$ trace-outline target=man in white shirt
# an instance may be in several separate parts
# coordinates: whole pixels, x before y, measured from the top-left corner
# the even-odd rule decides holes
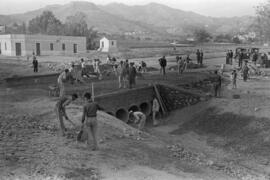
[[[130,111],[129,114],[129,121],[135,123],[133,124],[137,124],[138,125],[138,129],[141,130],[144,128],[146,120],[146,115],[143,113],[139,111],[133,112],[134,111]]]
[[[159,111],[160,107],[159,103],[156,97],[154,95],[154,98],[152,104],[152,111],[153,125],[156,126],[158,125],[158,121],[156,120],[156,116]]]

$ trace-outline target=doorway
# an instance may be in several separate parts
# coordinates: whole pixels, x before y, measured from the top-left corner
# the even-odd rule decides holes
[[[40,47],[40,43],[36,43],[36,55],[39,56],[41,55]]]
[[[77,44],[73,44],[73,52],[76,53],[77,53]]]
[[[21,43],[15,43],[15,46],[16,56],[21,56]]]

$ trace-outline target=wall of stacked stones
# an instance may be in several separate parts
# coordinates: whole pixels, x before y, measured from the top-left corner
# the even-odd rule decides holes
[[[158,89],[166,107],[166,108],[170,111],[188,106],[193,105],[199,102],[200,102],[200,96],[192,94],[182,90],[175,88],[167,86],[162,85],[158,85]]]

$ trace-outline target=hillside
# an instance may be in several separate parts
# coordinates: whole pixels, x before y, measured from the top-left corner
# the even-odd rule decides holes
[[[103,10],[127,19],[142,22],[153,25],[158,27],[165,28],[168,33],[175,34],[187,33],[195,28],[200,27],[205,27],[211,32],[216,34],[223,33],[228,33],[237,32],[241,29],[245,29],[249,26],[252,21],[253,17],[249,17],[247,16],[243,17],[223,18],[217,18],[209,17],[197,14],[193,12],[182,11],[182,10],[171,8],[167,6],[155,3],[151,3],[147,5],[141,6],[130,6],[119,3],[112,3],[104,6],[100,6]]]
[[[195,29],[199,27],[204,27],[208,29],[208,31],[214,34],[240,32],[238,31],[247,29],[252,21],[252,17],[217,18],[209,17],[194,13],[168,7],[168,6],[155,3],[152,3],[145,5],[128,6],[123,4],[113,3],[106,5],[95,5],[94,3],[83,1],[77,1],[62,5],[50,5],[40,9],[21,14],[16,14],[5,16],[0,16],[0,24],[4,24],[16,22],[27,22],[31,19],[39,15],[46,10],[52,11],[61,21],[65,21],[66,17],[71,16],[79,12],[85,13],[88,25],[93,27],[102,33],[117,34],[121,34],[125,33],[137,36],[153,36],[161,35],[165,36],[172,35],[183,35],[190,34]]]

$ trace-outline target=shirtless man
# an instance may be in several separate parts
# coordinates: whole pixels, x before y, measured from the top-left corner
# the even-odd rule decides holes
[[[66,111],[65,107],[69,105],[72,101],[75,101],[78,97],[78,95],[77,94],[73,94],[69,97],[65,97],[67,96],[60,97],[59,101],[56,104],[55,109],[57,116],[57,117],[60,123],[61,132],[64,137],[66,130],[63,120],[63,117],[65,117],[65,119],[75,126],[75,125],[68,117],[66,113]]]

